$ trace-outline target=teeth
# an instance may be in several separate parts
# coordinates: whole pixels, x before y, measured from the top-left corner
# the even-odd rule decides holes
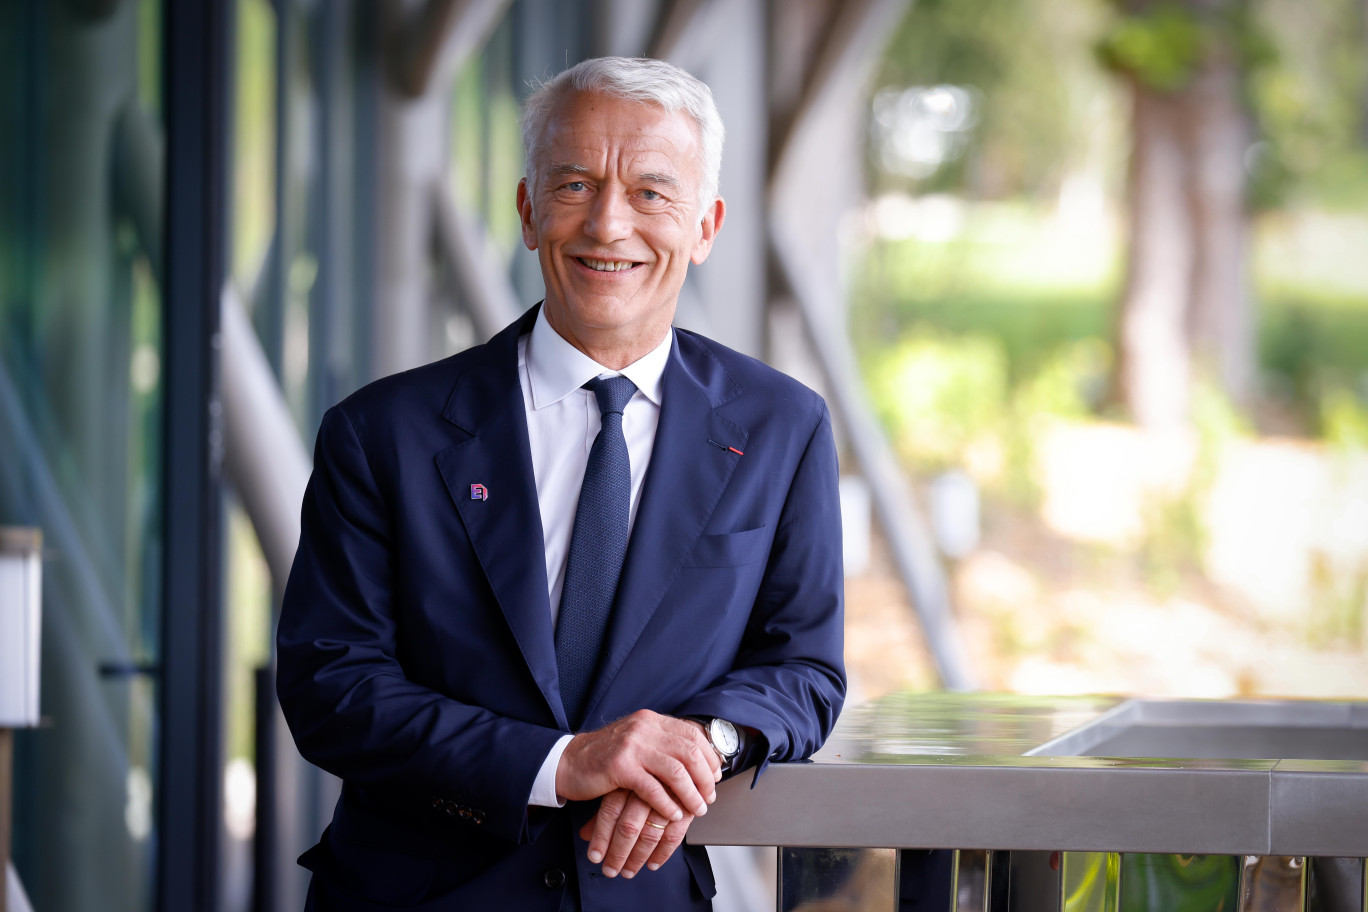
[[[580,262],[592,269],[597,271],[610,272],[622,271],[630,268],[635,264],[630,261],[608,261],[580,258]]]

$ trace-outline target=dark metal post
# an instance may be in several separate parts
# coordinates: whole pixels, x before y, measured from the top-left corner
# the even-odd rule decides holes
[[[166,3],[165,9],[165,115],[167,130],[167,183],[165,224],[164,331],[165,368],[163,630],[160,693],[160,804],[158,808],[158,910],[217,910],[222,798],[221,512],[220,499],[222,448],[218,392],[219,304],[225,273],[224,193],[228,139],[226,110],[231,3],[226,0]]]
[[[0,912],[7,912],[7,876],[11,847],[11,799],[13,759],[13,730],[0,726]]]
[[[278,778],[275,774],[279,746],[275,725],[277,710],[273,664],[255,669],[255,693],[257,794],[257,826],[253,848],[254,878],[252,905],[253,912],[273,912],[279,908],[280,846],[281,796],[277,788]]]

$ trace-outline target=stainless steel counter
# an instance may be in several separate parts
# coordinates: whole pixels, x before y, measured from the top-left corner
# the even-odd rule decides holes
[[[749,775],[722,784],[717,803],[691,826],[689,841],[707,844],[779,845],[779,912],[843,909],[1002,912],[1171,912],[1178,909],[1218,909],[1242,912],[1368,912],[1368,703],[1268,701],[1180,701],[1024,697],[1000,695],[903,694],[847,711],[826,747],[810,762],[772,765],[752,790]]]
[[[773,764],[753,790],[748,775],[723,783],[716,805],[690,828],[689,840],[706,844],[954,848],[1300,856],[1368,856],[1368,703],[1125,701],[1109,698],[1038,698],[996,695],[921,694],[892,696],[846,712],[827,746],[809,763]],[[1137,757],[1156,748],[1191,756]],[[1248,756],[1277,750],[1281,757]]]

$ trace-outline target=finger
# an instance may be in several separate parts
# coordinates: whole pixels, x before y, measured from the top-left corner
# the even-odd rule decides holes
[[[714,781],[720,781],[722,774],[722,765],[721,758],[713,747],[703,724],[696,720],[676,720],[684,723],[686,734],[701,751],[713,774]]]
[[[602,800],[598,811],[590,823],[585,825],[585,830],[592,826],[587,856],[591,863],[598,864],[602,862],[618,820],[630,794],[624,790],[617,790],[606,795]]]
[[[654,835],[662,831],[644,826],[650,812],[650,806],[634,796],[630,796],[616,822],[602,864],[603,873],[608,877],[615,877],[622,870],[638,841],[643,838],[648,839],[652,850],[660,837],[647,835],[644,832],[648,830]]]
[[[688,791],[677,801],[671,790],[655,775],[648,770],[642,769],[630,777],[624,779],[624,787],[635,794],[666,819],[672,821],[682,819],[686,813],[685,808],[695,806],[699,799],[695,788],[692,797],[688,797]],[[681,806],[680,802],[686,803]]]
[[[647,867],[653,871],[657,870],[671,857],[674,852],[682,843],[692,819],[687,817],[681,821],[670,823],[656,847],[647,861]]]
[[[708,753],[716,754],[710,748],[702,749],[692,740],[678,738],[665,749],[659,750],[647,758],[646,771],[659,780],[685,809],[697,816],[705,814],[709,803],[715,800],[717,778],[708,762]],[[656,807],[648,792],[639,787],[633,788]],[[674,815],[666,814],[668,820],[680,819]],[[663,814],[665,809],[657,807]]]
[[[678,825],[678,823],[669,823],[660,819],[658,814],[649,813],[644,823],[644,829],[630,853],[620,872],[623,877],[631,878],[647,863],[667,836],[670,827]]]
[[[635,759],[639,760],[645,769],[658,778],[687,811],[700,813],[693,792],[706,804],[715,800],[715,786],[720,777],[720,760],[698,722],[641,711],[628,718],[630,724],[625,728],[624,747],[616,756],[628,766]],[[634,790],[646,797],[646,792],[636,785],[628,785]],[[692,784],[692,788],[682,780],[686,775]],[[669,820],[678,819],[670,813]]]
[[[577,734],[563,752],[556,776],[557,793],[573,801],[599,797],[621,787],[637,793],[668,820],[680,820],[685,813],[704,814],[708,803],[714,800],[717,777],[715,755],[695,723],[642,710],[593,732]]]

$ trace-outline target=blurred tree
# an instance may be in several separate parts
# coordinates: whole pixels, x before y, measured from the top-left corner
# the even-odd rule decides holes
[[[875,190],[914,189],[918,192],[958,192],[981,198],[999,198],[1023,194],[1047,196],[1056,192],[1089,125],[1080,118],[1071,99],[1070,51],[1086,41],[1091,25],[1087,12],[1092,0],[916,0],[893,37],[876,76],[876,85],[884,89],[945,86],[968,91],[973,107],[964,145],[932,171],[911,177],[875,160],[870,171]]]
[[[1317,395],[1315,384],[1298,378],[1323,375],[1317,350],[1283,334],[1286,289],[1262,292],[1275,301],[1274,320],[1259,327],[1250,275],[1252,219],[1268,211],[1362,213],[1368,201],[1368,0],[952,0],[917,0],[892,40],[876,81],[870,149],[871,189],[1060,205],[1075,186],[1108,188],[1113,174],[1125,173],[1125,283],[1114,308],[1114,395],[1143,426],[1184,423],[1192,381],[1201,376],[1240,405],[1258,405],[1260,329],[1265,352],[1286,352],[1289,366],[1266,362],[1261,368],[1284,375],[1298,396]],[[949,288],[888,288],[874,298],[897,303],[951,295]],[[897,324],[894,312],[878,323],[880,333]],[[961,278],[953,266],[941,270],[953,280]],[[969,117],[958,111],[966,97]]]
[[[1254,393],[1256,337],[1248,270],[1249,219],[1247,158],[1253,145],[1254,127],[1244,89],[1246,75],[1268,57],[1267,46],[1253,22],[1249,0],[1116,0],[1122,14],[1099,44],[1100,59],[1127,82],[1132,99],[1130,168],[1127,188],[1129,241],[1126,276],[1118,318],[1117,389],[1123,404],[1142,427],[1172,427],[1187,422],[1189,388],[1195,371],[1204,374],[1236,402],[1248,402]]]

